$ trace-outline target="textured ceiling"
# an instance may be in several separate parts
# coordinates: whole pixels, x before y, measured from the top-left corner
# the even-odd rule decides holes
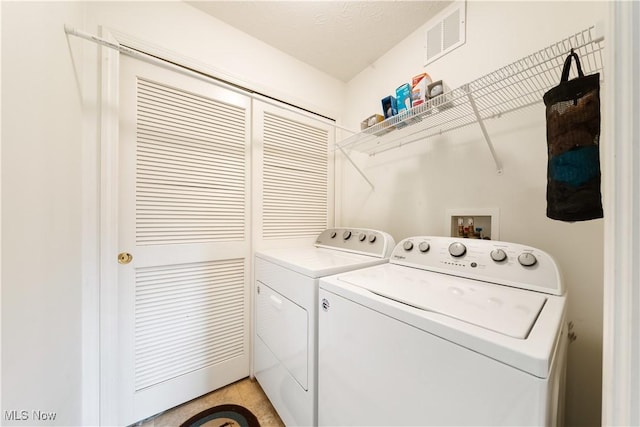
[[[451,1],[187,1],[193,6],[238,29],[340,80],[347,82],[365,68],[451,3]]]

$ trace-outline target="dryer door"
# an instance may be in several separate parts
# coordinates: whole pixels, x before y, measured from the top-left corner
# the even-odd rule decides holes
[[[304,309],[258,280],[256,315],[257,334],[278,360],[304,389],[308,391],[308,313]]]

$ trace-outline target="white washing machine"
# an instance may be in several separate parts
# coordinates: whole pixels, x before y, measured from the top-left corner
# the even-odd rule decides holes
[[[318,282],[321,277],[387,262],[395,243],[389,234],[377,230],[346,228],[327,229],[319,235],[313,246],[258,251],[255,255],[255,281],[256,321],[254,347],[254,373],[262,388],[286,425],[317,425],[317,328]]]
[[[510,426],[562,424],[563,418],[567,333],[565,325],[566,295],[557,265],[548,253],[531,247],[505,242],[437,237],[413,237],[402,241],[395,247],[389,263],[321,279],[319,294],[319,426],[386,425],[459,425]]]

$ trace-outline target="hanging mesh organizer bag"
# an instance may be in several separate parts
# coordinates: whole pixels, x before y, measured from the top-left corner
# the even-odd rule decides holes
[[[548,154],[547,183],[547,217],[564,221],[584,221],[603,217],[600,186],[601,180],[599,153],[600,118],[599,73],[584,76],[578,56],[572,49],[564,63],[560,84],[546,92],[543,97],[546,108],[547,142]],[[576,62],[578,77],[568,80],[572,59]]]

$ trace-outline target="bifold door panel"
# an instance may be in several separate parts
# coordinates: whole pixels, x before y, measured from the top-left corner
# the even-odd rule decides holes
[[[330,124],[254,100],[253,109],[253,143],[254,161],[253,178],[254,222],[254,247],[259,248],[275,244],[279,241],[296,242],[309,242],[325,229],[333,225],[333,187],[334,173],[332,147],[335,140],[334,129]]]
[[[119,204],[119,249],[132,255],[129,264],[119,264],[119,304],[120,420],[123,425],[131,424],[247,376],[249,372],[249,328],[250,284],[249,204],[251,102],[248,97],[214,86],[209,82],[122,56],[120,81]]]

